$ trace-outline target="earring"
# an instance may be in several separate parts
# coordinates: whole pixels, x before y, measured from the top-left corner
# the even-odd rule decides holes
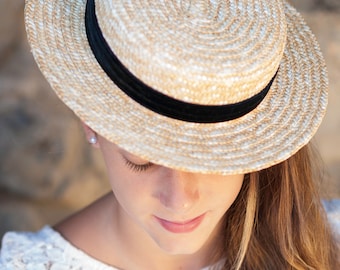
[[[96,135],[94,135],[89,139],[89,143],[92,144],[96,144],[97,143],[97,139]]]

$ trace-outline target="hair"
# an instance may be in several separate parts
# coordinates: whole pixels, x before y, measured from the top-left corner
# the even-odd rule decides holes
[[[290,158],[283,162],[267,169],[245,175],[244,183],[237,198],[224,217],[224,235],[223,246],[216,255],[225,260],[224,269],[243,270],[301,269],[305,270],[318,269],[340,269],[339,254],[339,247],[328,223],[326,215],[321,202],[317,181],[321,179],[320,170],[314,169],[319,167],[315,167],[315,152],[308,144]]]

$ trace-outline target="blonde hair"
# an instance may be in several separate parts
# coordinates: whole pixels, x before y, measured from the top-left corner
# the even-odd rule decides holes
[[[324,269],[340,269],[339,254],[339,248],[332,233],[322,206],[318,189],[315,180],[320,178],[317,170],[313,171],[313,151],[308,144],[287,160],[279,164],[264,170],[246,175],[240,194],[232,206],[227,212],[224,219],[225,225],[224,246],[216,256],[225,258],[225,269],[243,270],[248,269],[254,270],[291,269],[317,270]]]

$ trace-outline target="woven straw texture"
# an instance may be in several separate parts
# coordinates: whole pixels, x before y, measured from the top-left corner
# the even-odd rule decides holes
[[[26,29],[34,57],[41,70],[59,97],[86,123],[98,133],[128,151],[152,162],[177,169],[194,172],[228,174],[245,173],[265,168],[285,160],[308,142],[316,131],[323,117],[327,102],[327,76],[324,62],[315,38],[297,11],[288,4],[279,0],[243,1],[114,1],[105,0],[96,1],[96,14],[105,39],[123,64],[142,81],[168,96],[192,103],[214,105],[234,103],[249,98],[262,90],[280,67],[277,76],[268,94],[257,108],[243,117],[230,121],[210,124],[190,123],[159,115],[143,107],[124,94],[107,76],[96,61],[88,44],[85,29],[85,0],[27,0],[25,9]]]

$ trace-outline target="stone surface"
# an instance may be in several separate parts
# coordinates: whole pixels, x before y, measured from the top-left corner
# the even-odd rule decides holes
[[[298,0],[288,0],[294,7],[300,11],[307,11],[315,9],[318,7],[318,3],[320,3],[320,1],[318,0],[302,0],[304,1]]]
[[[98,152],[92,149],[85,140],[79,123],[73,114],[57,99],[40,73],[33,60],[26,41],[23,24],[23,0],[0,0],[0,7],[0,237],[6,230],[32,230],[40,228],[45,223],[52,224],[74,211],[80,208],[109,190],[103,163]],[[340,0],[290,0],[304,16],[315,33],[323,50],[329,70],[330,83],[329,108],[324,121],[315,139],[326,165],[328,176],[323,184],[323,195],[330,197],[340,197],[340,78],[338,74],[340,69]]]
[[[1,18],[0,29],[0,65],[5,62],[5,58],[10,56],[18,42],[18,40],[22,31],[23,18],[21,16],[24,3],[23,1],[15,0],[0,0],[0,14]]]
[[[307,11],[322,10],[326,10],[331,12],[333,11],[337,12],[340,7],[340,1],[338,0],[288,0],[288,2],[289,2],[300,11]]]
[[[84,137],[80,123],[69,109],[61,103],[52,91],[35,64],[26,41],[23,23],[23,0],[8,0],[0,3],[0,133],[0,237],[6,231],[12,229],[18,230],[37,229],[46,223],[52,224],[74,211],[84,206],[109,190],[104,168],[98,152],[91,149]]]
[[[324,0],[322,1],[325,6],[326,7],[330,10],[333,11],[337,11],[335,10],[340,9],[340,1],[338,0]]]
[[[329,94],[328,109],[326,115],[322,124],[316,135],[316,141],[328,172],[328,176],[325,182],[324,189],[326,194],[331,197],[340,197],[340,111],[340,79],[339,75],[340,65],[340,11],[334,12],[325,10],[321,11],[314,11],[303,14],[307,22],[315,33],[320,44],[321,49],[325,57],[326,63],[328,67],[329,81]]]

